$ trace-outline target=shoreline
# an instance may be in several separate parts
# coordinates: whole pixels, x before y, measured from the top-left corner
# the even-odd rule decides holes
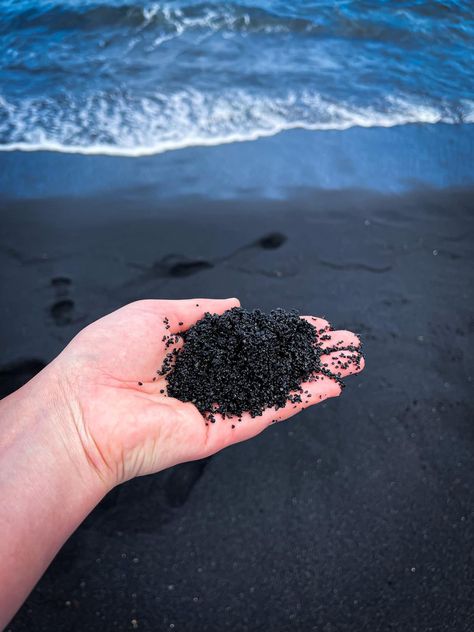
[[[193,147],[152,156],[135,158],[71,154],[52,152],[0,152],[0,196],[5,199],[22,198],[101,195],[113,191],[120,191],[139,198],[144,190],[152,192],[155,198],[161,200],[184,196],[204,196],[218,199],[257,197],[284,199],[295,189],[306,188],[337,189],[356,188],[397,193],[425,186],[432,187],[465,186],[474,181],[471,166],[474,156],[474,124],[440,124],[413,124],[389,128],[353,128],[343,131],[320,131],[292,130],[257,140],[206,147]]]
[[[369,124],[365,125],[354,123],[327,125],[312,125],[298,124],[285,126],[271,130],[262,129],[249,133],[245,136],[236,134],[227,136],[205,137],[198,137],[177,143],[170,141],[168,145],[144,146],[135,148],[118,145],[66,145],[52,142],[38,143],[13,142],[7,145],[0,145],[0,152],[17,152],[32,153],[36,152],[49,153],[74,154],[89,156],[98,156],[122,158],[140,158],[156,156],[169,152],[234,144],[245,142],[253,142],[291,132],[307,132],[311,133],[342,132],[354,129],[379,130],[383,129],[400,128],[407,126],[424,126],[451,125],[455,127],[474,124],[474,120],[466,120],[462,122],[455,122],[441,119],[434,121],[410,121],[382,124]]]

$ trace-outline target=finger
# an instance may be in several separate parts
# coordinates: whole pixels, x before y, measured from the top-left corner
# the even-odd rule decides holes
[[[343,330],[339,330],[331,331],[330,325],[326,320],[310,316],[302,316],[302,318],[306,320],[311,324],[317,328],[319,337],[324,336],[324,338],[318,341],[323,349],[328,349],[336,346],[339,347],[347,347],[349,346],[360,347],[360,340],[358,336],[351,331]]]
[[[290,418],[308,407],[319,403],[327,399],[339,396],[342,390],[341,385],[335,380],[327,376],[319,374],[310,381],[304,382],[301,385],[302,391],[294,394],[300,397],[302,401],[288,401],[284,407],[276,411],[274,416],[270,422],[277,421],[281,421]],[[267,411],[263,414],[267,416]]]
[[[327,332],[328,339],[320,340],[321,348],[326,350],[354,348],[358,349],[361,345],[360,338],[353,332],[345,330],[335,330],[337,331]]]
[[[339,377],[342,378],[358,373],[363,370],[365,363],[364,359],[360,353],[356,351],[354,352],[343,349],[342,350],[334,351],[326,355],[321,355],[321,361],[322,367],[327,369]]]
[[[177,333],[188,329],[204,316],[207,311],[213,314],[221,314],[228,310],[240,306],[240,302],[237,298],[221,299],[201,299],[197,298],[170,302],[170,308],[165,316],[168,320],[169,332],[173,333]]]
[[[334,380],[324,375],[320,375],[311,382],[306,382],[301,385],[304,390],[300,393],[293,393],[300,397],[301,401],[288,401],[285,406],[277,410],[273,408],[266,409],[261,416],[253,417],[248,413],[243,413],[241,417],[233,416],[229,418],[219,414],[214,414],[214,424],[206,417],[206,423],[208,423],[208,449],[220,449],[216,446],[228,445],[246,440],[256,436],[272,424],[289,418],[297,414],[306,408],[332,397],[337,397],[341,392],[341,386]]]
[[[325,319],[320,317],[316,317],[311,315],[305,315],[300,317],[307,321],[317,329],[318,334],[323,334],[329,332],[332,328],[330,323]]]

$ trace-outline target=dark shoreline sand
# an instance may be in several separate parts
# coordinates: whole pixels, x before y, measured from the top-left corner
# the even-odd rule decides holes
[[[350,379],[342,397],[306,411],[293,421],[277,425],[253,441],[234,446],[204,462],[183,465],[157,475],[132,481],[111,493],[74,534],[11,625],[10,630],[131,630],[135,619],[142,630],[274,630],[467,631],[474,627],[473,513],[474,463],[472,388],[472,264],[474,188],[438,187],[420,186],[408,192],[295,188],[279,199],[265,199],[256,195],[218,201],[196,196],[157,201],[156,191],[145,188],[76,197],[39,196],[38,191],[1,202],[2,232],[0,240],[2,395],[51,359],[80,327],[122,304],[140,297],[238,296],[246,308],[293,307],[330,318],[337,327],[356,330],[364,339],[367,368],[361,376]],[[283,239],[260,239],[278,233]]]
[[[192,196],[219,199],[261,198],[284,199],[303,188],[334,190],[356,188],[395,193],[426,186],[440,188],[469,185],[473,183],[472,165],[474,153],[474,125],[466,124],[411,124],[390,128],[366,128],[356,127],[343,131],[310,131],[298,129],[254,141],[207,147],[193,147],[157,155],[129,158],[113,156],[68,154],[51,152],[0,152],[0,194],[6,198],[88,197],[107,194],[111,191],[124,197],[140,200],[143,195],[159,201]]]

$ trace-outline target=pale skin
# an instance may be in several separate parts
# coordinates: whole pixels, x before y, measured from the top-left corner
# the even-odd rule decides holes
[[[166,378],[157,374],[167,351],[163,336],[186,330],[207,312],[221,313],[240,304],[237,299],[192,299],[183,301],[146,300],[133,303],[108,315],[82,330],[55,360],[23,387],[0,402],[0,496],[2,503],[0,524],[0,629],[8,623],[65,541],[94,507],[113,487],[133,477],[154,473],[179,463],[206,457],[232,444],[254,437],[273,423],[296,415],[303,408],[340,394],[340,385],[326,376],[302,385],[312,396],[295,405],[291,403],[279,410],[269,409],[254,419],[244,413],[242,420],[217,418],[216,423],[207,423],[195,406],[166,396]],[[325,345],[329,347],[342,340],[342,346],[359,345],[358,337],[347,331],[333,331]],[[342,371],[343,378],[363,368],[363,359],[359,367],[352,366]],[[307,317],[318,329],[326,327],[328,321]],[[169,321],[169,329],[165,329],[164,317]]]

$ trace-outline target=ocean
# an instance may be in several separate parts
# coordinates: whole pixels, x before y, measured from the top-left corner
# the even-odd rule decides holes
[[[470,0],[420,1],[344,0],[287,2],[272,0],[229,2],[200,2],[185,0],[163,3],[127,0],[0,0],[0,150],[50,150],[74,153],[134,156],[149,155],[186,147],[252,140],[291,129],[344,130],[353,127],[385,127],[418,123],[474,124],[474,5]]]

